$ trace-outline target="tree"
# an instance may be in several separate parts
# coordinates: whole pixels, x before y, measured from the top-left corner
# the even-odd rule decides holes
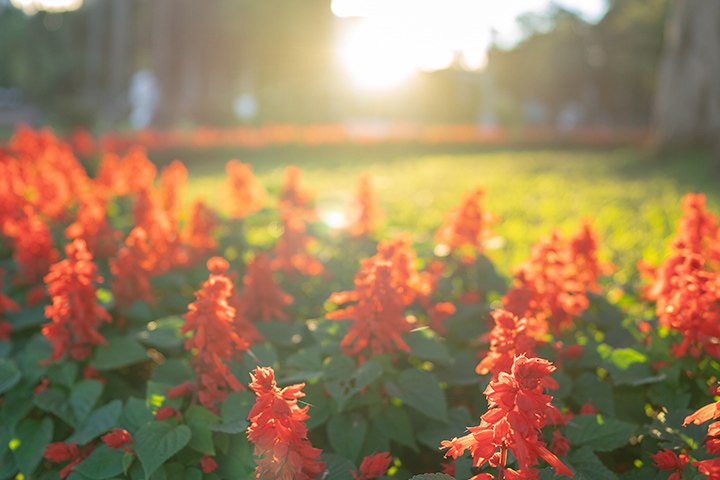
[[[655,123],[659,140],[662,145],[710,144],[717,141],[720,131],[720,50],[720,0],[675,0],[670,11],[666,28],[665,51],[663,56],[655,105]]]

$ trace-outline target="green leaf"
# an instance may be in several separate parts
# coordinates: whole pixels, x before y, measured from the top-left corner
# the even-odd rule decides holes
[[[607,345],[603,344],[598,347],[598,351],[603,359],[601,366],[607,370],[615,385],[624,385],[639,386],[647,384],[659,382],[665,379],[665,375],[661,374],[657,375],[652,372],[648,363],[647,357],[640,352],[631,348],[625,348],[613,349]]]
[[[151,380],[155,382],[171,385],[179,385],[194,378],[194,374],[193,371],[186,361],[175,359],[170,359],[155,367],[152,374]]]
[[[68,400],[63,393],[53,388],[48,389],[33,396],[33,403],[42,410],[55,415],[69,425],[73,427],[78,427],[78,422],[68,401]]]
[[[170,422],[162,422],[154,421],[142,426],[134,436],[134,447],[144,471],[147,480],[166,461],[188,444],[192,435],[190,428],[184,425],[174,425]]]
[[[247,416],[255,401],[255,396],[252,392],[244,391],[239,392],[234,392],[227,396],[221,405],[221,417],[222,421],[220,424],[216,423],[210,425],[210,428],[215,431],[219,431],[232,434],[244,432],[248,425]]]
[[[331,418],[327,426],[328,439],[335,452],[349,459],[356,463],[367,431],[367,423],[361,415],[357,414],[350,414],[348,415],[338,415]]]
[[[122,402],[119,400],[113,400],[107,404],[93,411],[78,430],[65,441],[68,443],[76,443],[83,445],[96,438],[102,434],[107,432],[117,425],[122,409]]]
[[[16,385],[21,379],[22,375],[13,360],[5,359],[0,359],[0,395],[6,392]]]
[[[369,360],[356,369],[352,360],[344,356],[340,356],[332,358],[325,371],[325,376],[327,379],[326,386],[330,394],[335,400],[338,406],[338,410],[342,411],[349,399],[366,387],[372,383],[382,375],[382,365],[378,362],[372,359]]]
[[[326,463],[326,469],[328,473],[326,480],[353,480],[352,472],[355,472],[355,465],[349,460],[339,455],[335,454],[323,453],[320,458]]]
[[[417,435],[418,441],[432,449],[438,449],[442,441],[463,435],[466,431],[468,426],[474,424],[466,407],[453,407],[448,412],[449,422],[428,421],[424,427]]]
[[[102,393],[103,388],[103,384],[96,380],[82,380],[76,384],[72,390],[68,401],[77,423],[81,423],[85,420]]]
[[[70,388],[72,388],[76,380],[79,367],[77,362],[72,361],[63,361],[63,362],[51,364],[48,368],[47,375],[52,384],[58,384]]]
[[[14,332],[37,327],[47,322],[44,311],[46,307],[43,305],[36,305],[22,308],[19,312],[6,314],[11,323],[12,323]]]
[[[446,366],[452,365],[454,361],[448,349],[445,344],[441,342],[439,338],[435,336],[428,335],[426,331],[422,330],[405,335],[404,338],[411,350],[411,354],[418,358]]]
[[[447,406],[445,397],[443,392],[436,377],[431,373],[424,371],[412,369],[407,369],[402,372],[396,382],[387,382],[385,385],[389,394],[400,399],[406,404],[418,410],[418,411],[431,418],[447,422]]]
[[[163,350],[180,349],[183,344],[183,340],[180,331],[183,321],[182,317],[176,315],[159,319],[149,323],[148,329],[139,333],[137,337],[141,342],[148,346],[154,347]]]
[[[572,389],[571,398],[580,405],[582,405],[589,401],[600,413],[611,415],[615,415],[615,403],[611,385],[606,381],[599,378],[593,373],[584,373],[574,380]]]
[[[46,369],[40,364],[45,360],[49,358],[52,352],[52,348],[47,340],[42,334],[37,333],[16,357],[17,363],[23,377],[27,383],[33,384],[40,380],[40,378],[46,374]]]
[[[629,438],[636,430],[636,426],[632,424],[610,417],[604,417],[600,415],[582,415],[574,417],[568,424],[566,435],[572,446],[586,446],[590,447],[595,451],[610,451],[623,446],[628,442]]]
[[[586,446],[574,452],[569,457],[569,461],[576,474],[574,480],[616,480],[617,476],[603,464],[593,451],[592,447]]]
[[[291,347],[300,343],[302,339],[303,326],[298,324],[289,323],[281,321],[271,321],[269,322],[263,322],[256,324],[258,329],[265,339],[267,339],[275,345],[282,347]]]
[[[393,406],[388,406],[380,411],[377,415],[373,416],[372,421],[373,426],[388,438],[400,444],[411,448],[417,451],[417,445],[413,433],[413,429],[410,420],[406,411],[399,407]]]
[[[147,351],[134,339],[127,337],[116,337],[109,340],[108,344],[98,346],[93,359],[92,364],[97,370],[112,370],[148,360]]]
[[[20,472],[28,478],[32,475],[42,459],[45,449],[52,439],[54,427],[51,418],[43,418],[42,420],[34,419],[25,419],[18,424],[14,433],[12,442],[16,444],[16,448],[12,449],[13,456]]]
[[[210,428],[210,424],[216,424],[219,420],[218,416],[201,406],[195,405],[189,408],[185,413],[185,418],[187,425],[191,428],[192,435],[189,446],[198,452],[211,455],[215,455],[215,450],[213,442],[212,432]]]
[[[112,478],[123,473],[123,458],[125,454],[123,449],[110,449],[105,444],[101,444],[84,460],[74,468],[74,471],[94,480],[102,480]]]
[[[136,431],[145,424],[153,420],[154,416],[151,411],[147,406],[145,400],[133,397],[128,399],[122,413],[122,426],[132,433]]]
[[[446,474],[440,473],[429,473],[425,474],[422,474],[411,477],[411,480],[455,480],[454,478]]]

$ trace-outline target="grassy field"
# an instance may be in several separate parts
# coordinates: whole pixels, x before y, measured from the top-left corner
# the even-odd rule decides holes
[[[531,245],[555,227],[567,233],[583,218],[590,218],[602,236],[602,256],[620,266],[614,280],[624,284],[634,273],[636,260],[643,258],[658,263],[676,226],[681,196],[688,192],[706,192],[713,210],[720,213],[720,179],[712,170],[709,156],[701,153],[669,154],[662,157],[637,149],[599,150],[536,149],[430,152],[386,148],[280,149],[238,153],[238,158],[253,165],[254,171],[272,194],[277,194],[285,165],[294,164],[304,170],[304,183],[322,198],[353,191],[359,174],[368,173],[372,176],[385,218],[384,228],[377,236],[385,237],[399,231],[409,231],[421,247],[428,244],[447,210],[457,205],[464,192],[478,185],[487,189],[487,208],[502,218],[493,230],[505,240],[505,245],[488,253],[502,271],[508,273],[512,266],[525,258]],[[221,208],[224,200],[221,185],[225,161],[235,155],[229,153],[211,158],[183,158],[190,171],[189,197],[201,196]]]

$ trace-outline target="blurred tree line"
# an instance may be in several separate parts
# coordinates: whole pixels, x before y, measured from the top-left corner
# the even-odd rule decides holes
[[[127,94],[133,74],[142,68],[151,70],[159,82],[161,98],[154,123],[165,126],[186,121],[215,124],[236,121],[232,103],[241,93],[252,93],[260,105],[257,121],[320,122],[373,114],[406,119],[423,119],[436,122],[484,120],[512,125],[535,124],[557,125],[563,117],[582,124],[647,125],[650,118],[662,46],[667,0],[610,0],[609,12],[598,24],[590,24],[571,11],[556,8],[549,14],[523,16],[524,40],[511,49],[491,48],[486,71],[477,73],[463,71],[458,65],[449,70],[423,75],[418,85],[390,93],[365,96],[353,93],[337,79],[333,45],[337,20],[331,13],[329,0],[203,0],[85,0],[84,8],[72,13],[40,13],[28,16],[0,1],[0,87],[20,87],[27,100],[57,114],[64,122],[116,125],[126,119],[129,108]]]
[[[511,50],[493,48],[489,54],[489,66],[501,97],[499,109],[503,123],[551,123],[557,121],[562,112],[575,107],[582,122],[595,125],[636,126],[647,125],[651,118],[658,71],[663,48],[663,33],[669,0],[611,0],[608,12],[595,26],[586,22],[573,12],[557,8],[548,15],[526,15],[520,19],[526,38]]]

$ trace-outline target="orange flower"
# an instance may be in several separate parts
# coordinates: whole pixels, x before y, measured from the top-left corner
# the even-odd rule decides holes
[[[460,207],[450,212],[445,223],[438,230],[435,236],[436,243],[447,247],[451,253],[459,249],[471,250],[475,253],[483,253],[482,241],[490,235],[489,226],[496,221],[494,216],[485,211],[482,205],[482,200],[485,194],[484,188],[476,188],[467,195]]]
[[[190,218],[183,232],[183,238],[184,242],[189,248],[188,256],[193,260],[198,260],[206,257],[217,249],[218,243],[214,236],[214,232],[220,225],[220,221],[216,214],[200,200],[196,200],[193,205]]]
[[[297,215],[305,216],[310,218],[314,217],[314,212],[312,208],[312,204],[313,200],[311,194],[301,186],[300,182],[301,178],[301,170],[295,166],[287,166],[284,171],[284,181],[281,189],[279,206],[289,211],[295,211]]]
[[[535,339],[528,335],[528,324],[527,319],[517,317],[507,310],[498,309],[490,313],[496,325],[490,333],[490,350],[476,367],[476,373],[480,375],[492,374],[492,379],[497,379],[501,372],[509,372],[516,356],[523,354],[531,357],[535,355],[534,351],[536,343]]]
[[[53,265],[44,279],[52,299],[52,304],[46,307],[45,314],[50,320],[41,330],[52,346],[52,360],[60,360],[66,353],[76,360],[84,360],[89,356],[94,345],[107,344],[106,339],[97,331],[102,322],[111,322],[111,316],[96,301],[96,289],[94,284],[103,280],[97,273],[97,269],[83,239],[76,239],[65,247],[66,258]]]
[[[307,428],[304,422],[309,418],[307,414],[309,407],[298,407],[298,399],[304,396],[302,392],[303,384],[292,385],[281,389],[277,387],[273,369],[268,367],[257,367],[251,376],[250,388],[256,395],[256,401],[247,418],[251,423],[247,431],[248,440],[254,444],[254,453],[256,461],[255,479],[289,480],[316,480],[325,469],[325,463],[319,460],[321,450],[313,447],[307,437]]]
[[[242,163],[237,160],[230,160],[226,166],[226,170],[231,206],[231,218],[243,218],[249,214],[260,210],[265,204],[267,195],[265,189],[253,174],[251,165]]]
[[[293,298],[281,289],[274,279],[270,261],[267,255],[258,252],[248,266],[243,280],[244,290],[240,297],[240,302],[243,306],[244,315],[248,319],[254,321],[287,320],[288,316],[284,311],[285,307],[293,302]]]
[[[353,322],[341,343],[346,354],[352,356],[361,355],[366,348],[373,354],[393,353],[398,350],[409,351],[409,347],[402,338],[402,334],[410,331],[411,327],[405,314],[405,308],[415,300],[419,287],[420,278],[415,267],[415,255],[406,239],[398,239],[390,241],[383,241],[378,246],[378,254],[362,262],[361,269],[355,276],[355,291],[333,293],[329,299],[334,303],[340,305],[350,302],[354,303],[326,314],[326,318],[336,320],[349,320]]]
[[[139,300],[154,304],[155,299],[150,282],[150,278],[155,271],[156,258],[149,246],[146,232],[143,227],[138,226],[133,229],[128,236],[123,247],[119,250],[117,256],[109,262],[113,278],[110,285],[118,305],[129,306]]]
[[[377,478],[386,474],[392,462],[392,456],[387,452],[383,452],[381,453],[375,453],[364,458],[363,459],[360,466],[360,471],[359,475],[353,473],[354,480],[371,480]]]
[[[281,213],[283,221],[283,232],[276,245],[274,251],[275,255],[271,263],[272,269],[283,271],[286,275],[291,277],[298,273],[305,275],[319,275],[323,270],[323,264],[309,252],[309,248],[315,239],[307,233],[305,222],[291,210],[281,207]]]
[[[168,214],[170,218],[177,222],[182,204],[182,194],[187,182],[188,173],[183,163],[178,160],[175,160],[162,170],[159,182],[159,187],[160,205]]]
[[[358,182],[356,198],[358,209],[358,218],[350,227],[350,233],[354,236],[370,236],[375,232],[380,215],[371,182],[370,177],[366,175],[360,177]]]
[[[542,386],[555,368],[549,361],[538,358],[529,358],[522,355],[515,358],[510,372],[501,372],[496,380],[492,380],[485,391],[490,409],[482,416],[480,425],[468,428],[470,433],[462,437],[442,442],[442,448],[448,449],[446,455],[457,459],[468,449],[472,456],[474,467],[480,467],[486,463],[499,468],[509,478],[524,478],[523,474],[531,475],[531,471],[541,457],[559,473],[573,477],[572,472],[545,445],[539,431],[546,423],[548,418],[556,417],[560,414],[551,403],[552,397],[542,393]],[[520,472],[507,469],[505,463],[508,450],[512,451],[520,467]]]
[[[192,365],[196,373],[198,397],[203,406],[216,411],[218,403],[222,402],[230,392],[243,389],[242,385],[232,373],[226,363],[235,358],[240,358],[243,352],[249,348],[247,341],[238,334],[233,327],[235,312],[228,302],[232,292],[232,284],[228,277],[221,273],[211,273],[208,279],[196,293],[196,301],[189,305],[184,324],[181,330],[182,334],[193,333],[185,342],[185,349],[193,352]],[[212,259],[208,263],[208,269],[212,266],[217,261]]]

